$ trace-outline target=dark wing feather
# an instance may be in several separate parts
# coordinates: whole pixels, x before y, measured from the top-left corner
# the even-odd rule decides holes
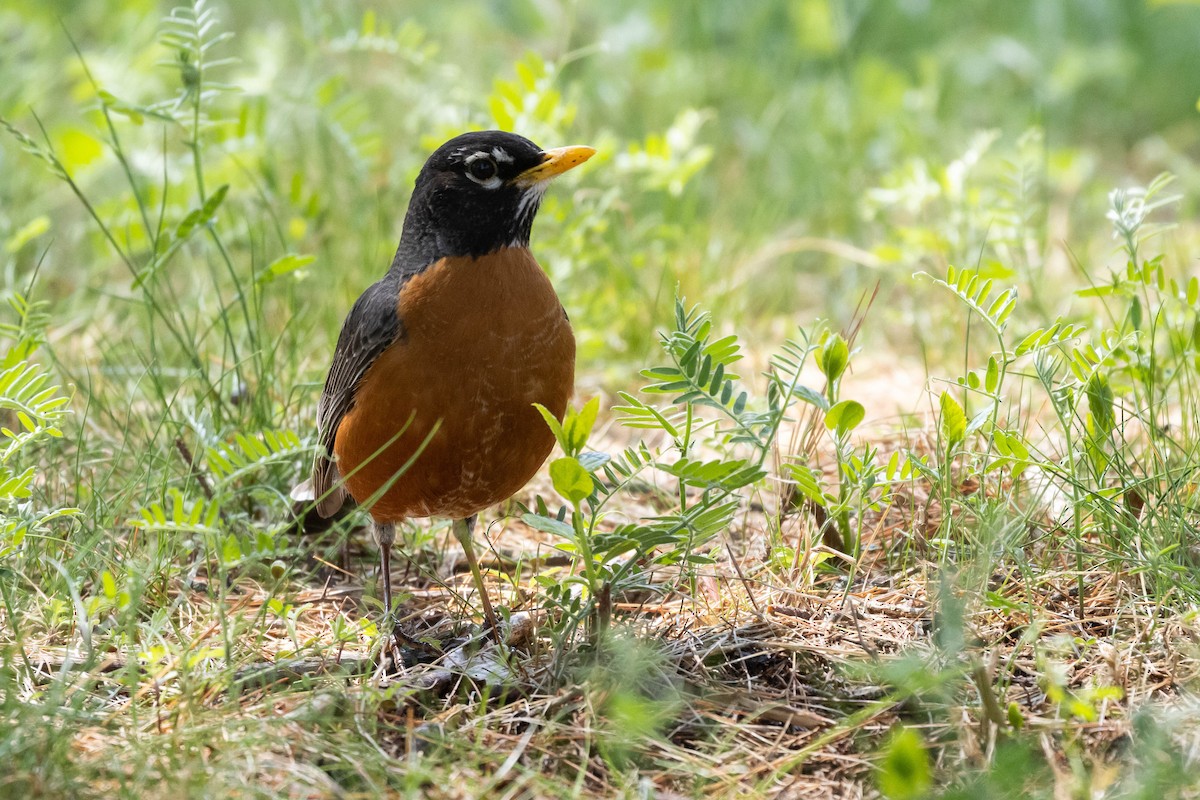
[[[333,516],[345,502],[346,491],[340,482],[340,475],[332,457],[337,432],[343,418],[353,407],[358,386],[370,367],[385,350],[403,336],[403,325],[396,312],[399,290],[406,277],[389,275],[366,290],[354,304],[343,325],[318,409],[318,433],[320,449],[315,459],[312,472],[312,487],[318,513],[323,517]]]

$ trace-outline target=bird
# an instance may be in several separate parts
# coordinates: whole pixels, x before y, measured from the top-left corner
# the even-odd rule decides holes
[[[595,148],[579,145],[544,150],[519,134],[492,130],[463,133],[442,144],[428,158],[416,178],[396,253],[386,274],[360,294],[342,325],[317,410],[318,451],[310,474],[317,515],[327,518],[339,512],[348,496],[368,510],[380,554],[385,624],[393,614],[390,560],[397,524],[413,518],[446,518],[463,549],[489,630],[497,637],[500,629],[473,549],[472,536],[478,513],[511,497],[531,479],[550,454],[556,439],[535,403],[562,420],[574,389],[575,341],[569,318],[550,280],[529,250],[532,225],[549,181],[593,157]]]

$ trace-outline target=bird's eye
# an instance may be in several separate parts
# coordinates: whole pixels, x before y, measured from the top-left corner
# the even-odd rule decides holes
[[[475,179],[480,182],[485,182],[496,176],[497,171],[497,167],[495,163],[491,158],[485,157],[474,159],[468,166],[469,174]]]

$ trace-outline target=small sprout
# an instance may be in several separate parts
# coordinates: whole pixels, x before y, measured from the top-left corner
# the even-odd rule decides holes
[[[882,794],[891,800],[905,800],[925,797],[932,785],[932,779],[928,755],[922,738],[918,732],[911,728],[901,727],[890,736],[885,748],[878,775],[878,786]]]
[[[962,408],[949,392],[943,392],[940,397],[941,421],[942,436],[950,447],[962,442],[965,438],[967,425],[965,414]]]
[[[1008,722],[1011,728],[1018,731],[1024,727],[1025,723],[1025,719],[1019,705],[1015,701],[1011,701],[1007,708],[1007,716]]]
[[[840,334],[833,334],[826,342],[821,352],[818,364],[820,369],[830,383],[838,381],[846,369],[849,359],[849,348],[845,339]]]

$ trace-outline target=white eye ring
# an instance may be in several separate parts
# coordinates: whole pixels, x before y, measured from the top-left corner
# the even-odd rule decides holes
[[[477,152],[465,160],[466,169],[465,173],[468,178],[487,189],[494,189],[500,186],[502,182],[497,164],[490,154],[483,152]]]

